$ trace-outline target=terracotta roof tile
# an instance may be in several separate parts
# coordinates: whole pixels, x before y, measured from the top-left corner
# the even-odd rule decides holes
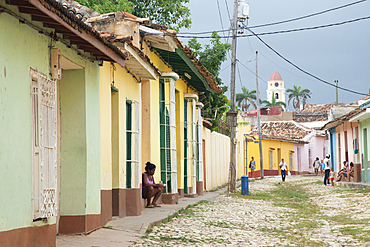
[[[299,122],[307,122],[320,121],[324,121],[328,120],[329,110],[335,105],[333,104],[318,105],[314,104],[306,104],[304,109],[302,110],[296,110],[293,114],[293,120]]]
[[[278,140],[299,143],[307,143],[302,139],[313,131],[311,129],[303,126],[293,121],[271,121],[267,122],[261,122],[261,129],[262,139]],[[246,134],[253,136],[258,135],[258,129],[256,125],[250,132]]]

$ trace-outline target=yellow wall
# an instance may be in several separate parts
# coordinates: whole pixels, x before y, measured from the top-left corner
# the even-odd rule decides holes
[[[236,137],[238,141],[237,143],[236,150],[236,163],[237,167],[236,170],[237,174],[236,175],[237,179],[240,179],[242,175],[247,175],[246,167],[246,163],[248,166],[250,157],[246,157],[247,153],[247,150],[245,134],[251,131],[251,125],[244,121],[242,117],[239,114],[237,120],[238,123]],[[249,153],[248,156],[250,156]]]
[[[276,150],[272,150],[274,154],[274,159],[273,170],[278,170],[280,175],[280,170],[278,166],[278,165],[281,161],[281,159],[279,161],[278,156],[278,149],[282,150],[281,151],[281,158],[283,158],[288,165],[288,169],[290,169],[289,164],[289,150],[294,151],[294,143],[280,141],[268,140],[262,140],[263,163],[263,166],[264,170],[269,170],[269,152],[270,148],[274,148]],[[256,164],[256,168],[255,172],[260,170],[260,163],[259,144],[257,143],[252,142],[248,142],[248,163],[253,155],[254,159],[255,157]],[[256,141],[258,141],[258,136],[256,136]],[[293,162],[294,164],[294,159]]]
[[[176,137],[177,145],[176,143],[177,151],[177,169],[178,189],[184,189],[184,178],[183,180],[184,173],[183,169],[184,165],[184,94],[187,93],[198,95],[198,92],[189,87],[185,81],[184,82],[181,78],[175,82],[176,96],[175,94],[176,106]],[[159,81],[151,81],[151,130],[150,138],[152,142],[151,151],[152,157],[152,163],[157,164],[157,171],[154,176],[156,181],[160,181],[160,142],[159,97]],[[151,54],[151,60],[158,69],[163,72],[173,72],[153,51]],[[191,120],[191,104],[188,102],[188,120]],[[189,162],[188,169],[188,174],[191,174],[192,167]],[[188,181],[188,186],[191,187],[191,178]],[[192,135],[191,131],[188,131],[188,138]],[[166,88],[166,92],[168,92],[168,88]]]
[[[126,100],[137,100],[139,103],[139,114],[141,117],[141,96],[140,92],[141,88],[141,84],[136,81],[126,70],[115,63],[116,70],[114,72],[114,85],[118,90],[118,110],[119,114],[118,118],[119,126],[119,134],[117,138],[119,142],[118,147],[113,147],[118,149],[117,151],[119,155],[118,163],[118,167],[113,168],[119,172],[119,174],[112,174],[112,139],[111,92],[111,83],[113,79],[113,68],[111,63],[105,62],[100,69],[100,87],[101,137],[101,188],[105,190],[113,188],[126,188]],[[132,187],[134,184],[135,178],[141,180],[140,174],[134,174],[134,169],[132,169]],[[139,164],[141,164],[141,151],[139,151]],[[112,182],[112,177],[116,178]],[[132,119],[134,125],[134,116]],[[139,140],[141,139],[139,135]]]

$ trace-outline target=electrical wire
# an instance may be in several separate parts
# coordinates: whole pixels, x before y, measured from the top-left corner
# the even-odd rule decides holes
[[[300,78],[307,80],[313,81],[315,81],[310,78],[311,79],[309,79],[302,76],[300,76],[288,70],[287,70],[278,64],[269,59],[269,58],[259,51],[259,55],[261,55],[265,58],[270,62],[275,65],[291,74],[292,74]]]
[[[318,26],[301,28],[295,29],[283,30],[279,31],[267,32],[257,34],[255,35],[262,36],[267,35],[278,34],[294,32],[300,31],[313,30],[330,27],[342,25],[359,21],[364,20],[370,19],[370,16],[365,16],[367,17],[363,17],[346,21],[323,25]],[[201,36],[199,37],[193,36],[179,35],[173,34],[168,34],[168,36],[174,36],[184,38],[189,38],[208,39],[213,37],[211,36]],[[237,35],[237,38],[247,37],[256,36],[251,34],[246,34],[244,35]],[[228,36],[220,36],[220,38],[231,37],[233,37],[230,35]],[[158,35],[156,34],[148,34],[151,35]],[[246,28],[250,30],[247,26]]]
[[[295,67],[295,68],[308,75],[316,79],[317,80],[322,82],[328,85],[335,87],[344,91],[350,92],[356,94],[365,96],[367,95],[366,93],[362,93],[352,90],[338,86],[322,79],[304,70],[289,60],[287,59],[278,52],[275,50],[264,41],[256,34],[250,29],[248,28],[246,29],[250,32],[260,40],[263,44],[288,63]]]
[[[219,0],[217,0],[217,4],[218,8],[219,16],[222,29],[224,30],[224,28],[222,18],[220,4],[219,5]],[[228,41],[228,38],[225,38],[225,43],[229,42]],[[223,33],[225,36],[225,31]]]
[[[230,14],[230,12],[228,6],[227,0],[225,0],[226,7],[228,15],[230,22],[230,26],[232,26],[232,20]]]
[[[238,64],[236,64],[236,67],[238,71],[239,82],[240,82],[241,87],[243,87],[242,81],[239,68]]]
[[[244,67],[250,72],[254,75],[256,75],[255,72],[254,72],[247,67],[247,66],[242,63],[237,59],[235,60],[242,65]],[[265,82],[267,85],[268,83],[268,82],[259,76],[258,77],[258,78]]]
[[[311,14],[304,16],[276,22],[272,23],[257,25],[249,27],[250,28],[257,28],[261,27],[277,25],[279,24],[286,23],[307,18],[318,15],[330,12],[336,10],[354,5],[360,3],[367,1],[368,0],[362,0],[355,2],[336,7],[326,10]],[[222,30],[211,31],[193,32],[182,32],[177,34],[195,34],[199,35],[204,34],[209,34],[215,32],[220,33],[218,32],[232,31],[232,29],[230,28],[226,30],[223,27]],[[231,24],[231,19],[229,10],[228,5],[226,0],[225,0],[227,12]]]
[[[296,18],[288,19],[290,20],[281,21],[273,23],[264,24],[260,25],[252,26],[249,28],[257,28],[269,26],[281,24],[286,23],[303,19],[318,15],[326,13],[332,11],[347,7],[360,3],[367,1],[368,0],[361,0],[359,1],[347,4],[337,7],[329,9],[319,12]]]

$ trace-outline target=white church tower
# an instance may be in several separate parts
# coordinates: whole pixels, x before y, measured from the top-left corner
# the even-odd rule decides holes
[[[285,93],[284,82],[281,77],[279,73],[276,71],[274,72],[273,72],[268,82],[267,96],[267,100],[270,102],[272,101],[272,97],[274,97],[276,102],[282,102],[286,103],[285,100]]]

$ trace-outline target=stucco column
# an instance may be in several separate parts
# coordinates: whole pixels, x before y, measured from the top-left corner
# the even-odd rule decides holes
[[[191,152],[192,165],[191,174],[192,180],[191,185],[192,183],[192,190],[190,194],[196,194],[196,167],[197,163],[196,154],[196,101],[198,100],[198,96],[195,94],[185,94],[184,97],[187,101],[191,102],[191,117],[190,121],[191,125],[190,124],[191,134],[191,138],[189,141],[191,145],[192,148],[190,154]]]
[[[172,72],[164,72],[166,73],[162,73],[162,77],[163,77],[165,82],[170,84],[168,85],[169,91],[169,104],[170,126],[170,146],[171,152],[170,150],[171,164],[171,183],[172,193],[178,193],[177,174],[177,160],[176,137],[176,125],[175,102],[175,83],[179,78],[179,77],[176,73]]]
[[[203,156],[202,149],[202,134],[201,136],[202,128],[202,124],[201,109],[202,109],[204,105],[202,103],[198,102],[196,104],[198,118],[197,120],[198,138],[198,150],[199,158],[198,156],[199,174],[199,181],[203,181],[203,159],[202,154]]]

